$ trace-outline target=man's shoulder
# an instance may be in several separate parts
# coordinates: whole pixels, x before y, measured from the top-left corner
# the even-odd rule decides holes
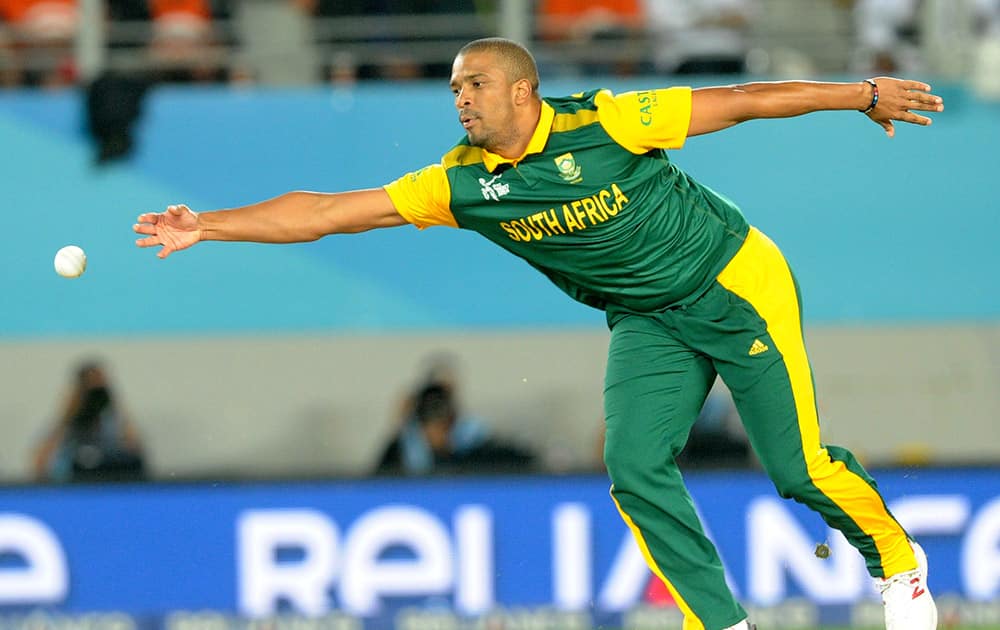
[[[469,166],[484,162],[483,151],[480,147],[470,145],[467,138],[463,138],[443,155],[441,160],[441,164],[446,170],[458,166]]]
[[[606,90],[598,89],[594,89],[584,92],[580,92],[565,96],[555,97],[544,97],[543,100],[551,106],[558,113],[576,113],[583,110],[597,110],[596,98],[598,94]]]

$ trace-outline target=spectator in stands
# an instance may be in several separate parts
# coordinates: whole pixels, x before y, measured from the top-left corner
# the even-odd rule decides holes
[[[134,129],[141,115],[149,83],[139,78],[110,72],[106,72],[97,77],[86,87],[85,96],[87,127],[95,146],[95,162],[100,165],[129,157],[134,147]]]
[[[450,75],[451,61],[428,62],[413,52],[422,41],[432,41],[443,38],[441,34],[428,34],[404,18],[410,17],[439,16],[435,23],[453,25],[447,21],[449,16],[462,15],[473,15],[476,11],[475,3],[458,0],[292,0],[304,8],[311,8],[314,15],[320,18],[356,18],[370,16],[381,16],[389,19],[370,22],[377,30],[360,41],[367,44],[384,44],[354,69],[359,79],[381,79],[397,81],[411,80],[431,77],[442,78]],[[345,38],[321,38],[320,45],[334,47],[339,43],[344,43]],[[326,66],[323,75],[333,79],[338,69]],[[445,38],[455,37],[453,33],[448,33]],[[406,45],[411,42],[416,46]]]
[[[436,352],[424,358],[415,383],[401,398],[392,429],[393,435],[401,435],[406,427],[417,417],[417,407],[421,394],[431,387],[440,387],[446,391],[453,406],[459,411],[463,406],[460,385],[461,366],[458,357],[446,352]],[[484,423],[478,418],[463,412],[460,421],[464,441],[479,441],[485,437],[487,431]]]
[[[18,55],[13,41],[4,31],[2,21],[0,21],[0,89],[17,87],[21,85],[23,81],[23,72],[18,59]]]
[[[397,428],[402,427],[406,421],[413,417],[419,393],[428,387],[433,385],[440,386],[448,391],[457,405],[461,406],[460,381],[460,375],[461,369],[459,359],[450,353],[440,352],[429,355],[423,360],[416,386],[406,395],[402,397],[397,418]]]
[[[96,361],[85,361],[78,366],[75,372],[72,387],[65,400],[60,418],[38,446],[34,455],[34,476],[40,481],[68,482],[141,480],[145,478],[145,459],[138,431],[115,397],[112,386],[103,365]]]
[[[975,0],[975,14],[977,35],[981,37],[1000,37],[1000,0]]]
[[[422,388],[415,397],[412,413],[382,453],[376,470],[377,474],[397,474],[414,475],[452,473],[473,473],[521,471],[532,467],[536,456],[527,450],[490,437],[482,424],[460,416],[453,391],[446,383],[432,382]]]
[[[205,82],[222,80],[226,73],[220,70],[220,64],[212,62],[211,53],[214,36],[211,7],[208,0],[147,0],[152,24],[152,38],[150,49],[153,61],[160,70],[158,79],[169,82]]]
[[[1000,0],[976,0],[976,40],[974,49],[971,76],[971,84],[979,97],[1000,101]]]
[[[342,87],[352,86],[358,81],[358,64],[354,55],[349,52],[343,51],[338,51],[331,55],[326,71],[326,75],[329,82],[334,85]]]
[[[591,2],[579,2],[575,0],[541,0],[537,6],[538,30],[541,39],[559,43],[565,52],[568,45],[572,55],[583,58],[582,62],[574,65],[577,70],[587,74],[613,74],[627,76],[641,72],[640,55],[640,36],[643,26],[643,14],[640,0],[599,0]],[[608,60],[610,50],[598,48],[601,43],[614,46],[613,53],[621,57]]]
[[[76,71],[73,53],[73,44],[79,21],[77,0],[0,0],[0,19],[10,27],[10,37],[3,55],[11,65],[9,70],[5,71],[5,81],[20,81],[29,85],[45,87],[66,87],[76,82]]]
[[[850,6],[856,33],[858,58],[854,64],[857,70],[873,74],[891,74],[917,70],[921,66],[919,49],[920,23],[918,12],[920,0],[847,0],[840,3]]]
[[[655,69],[660,73],[677,74],[733,74],[746,72],[746,59],[749,48],[748,34],[751,21],[758,8],[756,0],[644,0],[644,7],[648,26],[657,44],[653,53]]]
[[[943,74],[965,78],[971,74],[974,86],[984,81],[994,85],[998,83],[993,65],[983,72],[981,54],[992,55],[993,41],[1000,55],[1000,0],[970,0],[960,3],[944,0],[838,0],[851,9],[858,40],[858,57],[854,63],[858,71],[874,74],[886,74],[919,71],[926,66]]]

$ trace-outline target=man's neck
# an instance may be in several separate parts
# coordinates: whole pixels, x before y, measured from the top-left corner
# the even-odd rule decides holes
[[[541,115],[541,100],[533,100],[519,112],[515,122],[518,132],[516,136],[516,142],[509,146],[499,148],[492,152],[508,160],[516,160],[522,157],[527,149],[538,125]]]

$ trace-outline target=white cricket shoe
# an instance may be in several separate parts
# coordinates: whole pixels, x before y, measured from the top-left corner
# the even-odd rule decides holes
[[[881,593],[884,606],[885,624],[886,630],[937,630],[937,609],[926,582],[927,576],[927,561],[925,553],[917,543],[910,541],[917,559],[918,569],[898,574],[885,579],[876,579],[876,585]]]

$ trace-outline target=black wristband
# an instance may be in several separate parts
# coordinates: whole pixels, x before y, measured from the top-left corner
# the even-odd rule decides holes
[[[873,79],[865,79],[864,82],[869,84],[872,88],[872,97],[871,101],[869,105],[866,109],[860,111],[865,114],[867,114],[873,110],[876,106],[878,102],[879,98],[879,92],[878,87],[876,83]]]

